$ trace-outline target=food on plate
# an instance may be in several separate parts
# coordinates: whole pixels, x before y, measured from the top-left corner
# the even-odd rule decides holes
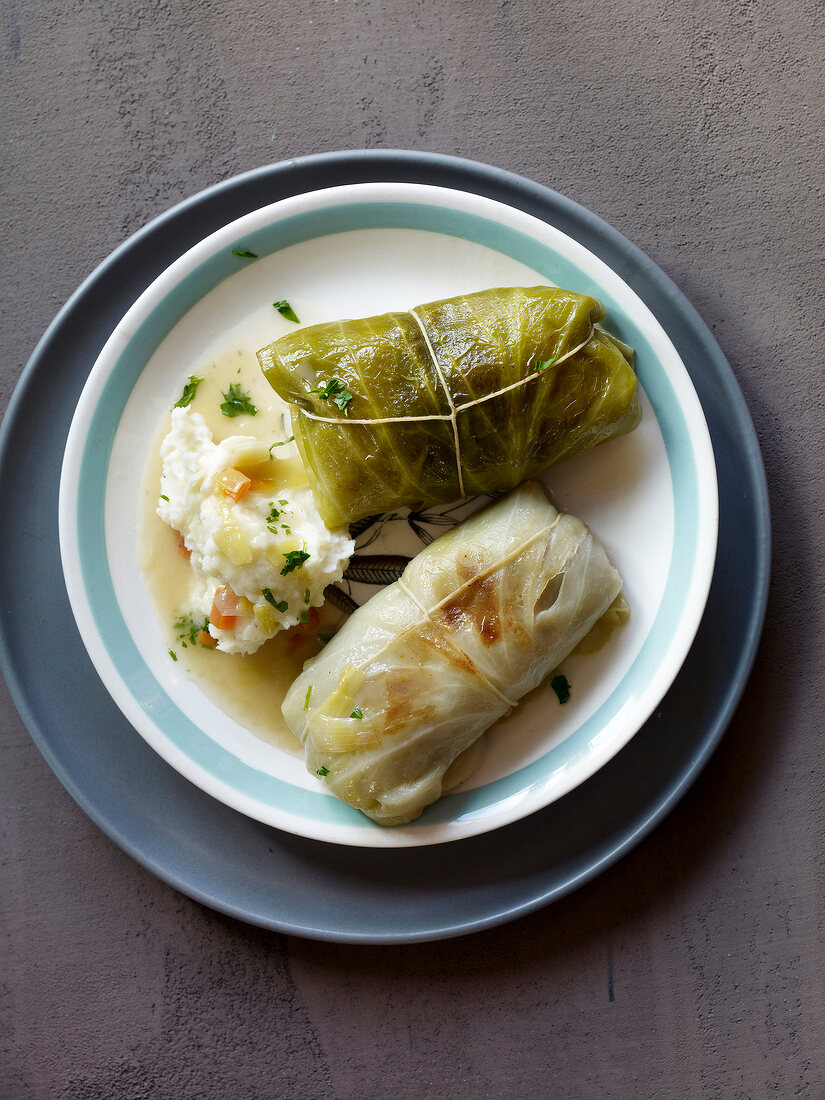
[[[331,528],[403,506],[414,508],[513,487],[548,467],[634,428],[641,418],[631,349],[596,325],[606,314],[596,298],[542,285],[532,288],[498,288],[429,303],[408,311],[317,325],[290,332],[257,353],[264,374],[278,395],[291,404],[293,431],[322,517]]]
[[[558,512],[535,482],[528,482],[441,536],[410,562],[400,579],[382,590],[354,613],[327,646],[309,662],[288,690],[282,708],[288,726],[303,744],[308,771],[321,777],[332,793],[384,826],[409,822],[472,771],[480,751],[482,734],[554,670],[614,602],[623,584],[600,543],[581,520]]]
[[[208,620],[208,638],[220,650],[231,653],[252,653],[280,630],[309,622],[312,610],[323,603],[325,586],[340,580],[354,547],[346,530],[329,530],[323,523],[302,474],[296,479],[292,465],[272,457],[270,448],[254,436],[233,435],[216,444],[203,416],[179,404],[171,412],[171,429],[161,444],[162,471],[157,514],[180,535],[193,572],[192,614]],[[234,398],[247,400],[239,389]]]

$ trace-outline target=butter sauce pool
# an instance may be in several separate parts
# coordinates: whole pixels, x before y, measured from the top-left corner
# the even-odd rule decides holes
[[[157,426],[145,471],[141,499],[139,558],[143,576],[157,606],[158,615],[179,668],[189,674],[206,696],[231,718],[259,738],[297,756],[303,755],[300,744],[284,723],[280,708],[287,689],[301,671],[304,663],[322,648],[316,634],[326,628],[282,631],[252,654],[230,654],[180,641],[173,624],[191,612],[194,577],[187,558],[181,550],[176,533],[156,515],[161,471],[160,444],[170,427],[169,414]],[[289,438],[288,407],[275,395],[261,374],[254,351],[245,346],[233,345],[191,371],[202,380],[188,408],[203,415],[216,443],[232,435],[254,435],[268,445]],[[271,450],[283,471],[283,488],[308,484],[294,443]],[[257,415],[224,416],[220,407],[231,384],[238,384],[259,410]],[[321,609],[322,621],[327,627],[339,617],[333,608]],[[178,397],[188,376],[180,378]]]

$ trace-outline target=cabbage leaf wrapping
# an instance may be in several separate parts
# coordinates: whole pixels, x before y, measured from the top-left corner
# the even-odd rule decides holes
[[[472,770],[483,733],[544,679],[588,632],[619,594],[623,582],[598,541],[582,521],[558,512],[535,482],[528,482],[440,537],[410,562],[399,580],[378,593],[357,611],[292,684],[282,706],[285,721],[304,746],[308,771],[321,777],[332,793],[384,826],[409,822]]]
[[[291,332],[257,353],[263,372],[279,396],[291,404],[293,432],[323,519],[330,528],[405,506],[413,509],[513,487],[544,469],[634,428],[641,417],[631,348],[595,326],[606,314],[598,299],[561,289],[540,286],[531,288],[498,288],[421,305],[410,311],[316,325]]]

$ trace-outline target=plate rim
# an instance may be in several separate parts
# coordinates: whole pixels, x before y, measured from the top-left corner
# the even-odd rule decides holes
[[[5,464],[17,430],[18,418],[52,344],[91,288],[128,252],[176,217],[185,214],[178,232],[185,235],[195,215],[208,217],[211,200],[226,201],[225,195],[235,187],[252,191],[287,181],[287,187],[300,187],[304,175],[335,172],[348,179],[441,179],[445,174],[473,192],[496,197],[504,193],[517,208],[575,221],[578,230],[599,243],[586,246],[600,256],[620,254],[625,264],[622,275],[653,280],[652,293],[645,300],[655,315],[664,298],[678,308],[680,325],[704,349],[731,408],[731,426],[748,479],[748,514],[756,531],[752,550],[757,565],[749,579],[751,599],[742,620],[743,639],[732,663],[732,674],[718,692],[694,753],[676,772],[657,779],[656,791],[642,807],[634,806],[607,834],[599,833],[598,854],[581,853],[579,872],[561,875],[552,867],[540,887],[519,883],[519,901],[505,906],[496,904],[459,920],[438,914],[426,928],[351,930],[341,920],[322,923],[296,911],[287,916],[267,907],[244,905],[226,896],[225,867],[179,865],[141,830],[142,822],[100,802],[99,791],[89,790],[72,771],[73,757],[64,758],[35,711],[36,698],[28,696],[24,662],[17,663],[13,637],[0,620],[0,665],[20,715],[44,758],[78,804],[115,843],[162,880],[191,897],[239,919],[279,931],[336,942],[367,943],[421,942],[488,928],[533,911],[585,883],[621,857],[653,829],[684,794],[713,753],[744,690],[754,660],[766,613],[771,551],[768,497],[764,466],[752,422],[739,385],[719,345],[688,299],[658,266],[614,228],[575,201],[529,179],[496,167],[443,154],[396,150],[341,150],[267,164],[215,184],[165,211],[123,242],[87,276],[61,309],[38,342],[12,393],[0,430],[0,469]],[[670,323],[661,322],[677,344]]]
[[[203,763],[157,720],[154,695],[148,714],[131,681],[111,653],[112,625],[95,612],[77,538],[90,524],[80,522],[78,476],[90,447],[89,434],[130,341],[162,306],[181,294],[183,285],[208,262],[217,267],[228,247],[246,239],[256,249],[255,234],[278,234],[286,226],[287,241],[276,246],[275,252],[291,243],[288,228],[296,214],[313,219],[355,207],[370,210],[411,205],[434,211],[433,218],[447,210],[528,236],[535,218],[499,201],[449,188],[395,182],[325,187],[275,202],[223,225],[187,250],[146,288],[115,327],[89,374],[71,424],[60,481],[59,524],[64,576],[76,621],[87,650],[110,695],[132,726],[171,767],[224,804],[270,826],[326,843],[375,848],[437,845],[492,831],[543,808],[584,782],[627,744],[656,709],[681,668],[698,629],[712,579],[718,531],[718,491],[713,448],[701,404],[686,365],[659,322],[632,288],[591,250],[556,227],[545,223],[550,239],[537,245],[558,252],[586,278],[604,278],[606,292],[618,294],[612,280],[632,299],[622,307],[653,343],[660,339],[659,358],[674,360],[660,371],[675,394],[688,431],[691,472],[696,474],[698,508],[702,521],[687,577],[693,602],[685,598],[667,631],[666,662],[656,662],[653,692],[648,685],[632,709],[640,711],[630,724],[614,713],[610,721],[621,726],[607,744],[592,744],[588,752],[565,768],[564,790],[553,793],[559,782],[555,769],[539,777],[542,756],[527,767],[505,777],[512,781],[523,771],[526,784],[517,804],[505,796],[500,803],[508,807],[504,819],[487,804],[483,812],[473,808],[466,820],[413,822],[409,828],[388,833],[359,821],[329,821],[310,812],[303,816],[280,806],[274,797],[268,801]],[[142,670],[166,697],[169,691],[140,660]],[[670,565],[667,592],[679,586]],[[215,289],[232,276],[221,273],[210,287]],[[674,455],[668,454],[670,474],[674,479]],[[639,654],[625,676],[630,676],[643,655]],[[106,419],[107,434],[118,429]],[[95,466],[101,455],[94,446]],[[680,497],[692,497],[684,488]]]

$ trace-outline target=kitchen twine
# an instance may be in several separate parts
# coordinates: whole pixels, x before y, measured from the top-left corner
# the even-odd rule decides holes
[[[542,377],[545,371],[536,371],[513,383],[488,394],[457,406],[454,402],[432,345],[423,323],[414,310],[408,311],[415,320],[421,332],[450,409],[449,413],[418,416],[407,416],[359,419],[355,418],[334,418],[316,415],[299,407],[299,412],[308,419],[336,424],[365,425],[434,421],[450,421],[452,426],[460,497],[466,497],[464,484],[457,419],[459,413],[493,399]],[[555,366],[578,353],[590,342],[596,330],[592,323],[585,339],[578,345],[554,360],[551,366]]]

